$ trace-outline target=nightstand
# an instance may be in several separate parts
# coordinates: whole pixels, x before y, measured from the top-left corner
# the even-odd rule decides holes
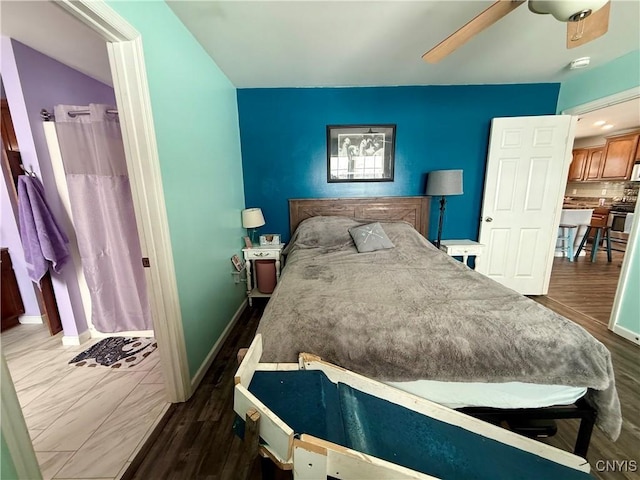
[[[248,298],[249,306],[252,306],[252,299],[256,297],[270,297],[271,293],[262,293],[258,290],[257,286],[253,286],[252,271],[252,261],[257,260],[275,260],[276,283],[279,279],[281,268],[281,254],[285,244],[280,244],[278,245],[259,246],[251,248],[243,248],[242,250],[246,267],[247,296]]]
[[[484,252],[485,245],[466,239],[460,240],[441,240],[439,249],[451,256],[462,256],[464,265],[467,265],[467,260],[469,256],[479,256]]]

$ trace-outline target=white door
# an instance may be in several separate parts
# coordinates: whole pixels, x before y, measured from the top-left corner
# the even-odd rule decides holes
[[[571,156],[576,121],[571,115],[553,116],[494,118],[492,122],[479,235],[479,242],[486,245],[485,253],[476,259],[476,270],[512,289],[524,294],[536,295],[547,294],[564,192]]]

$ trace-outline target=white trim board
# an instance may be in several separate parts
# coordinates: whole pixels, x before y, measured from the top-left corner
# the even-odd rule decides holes
[[[171,402],[186,401],[192,393],[174,265],[154,128],[141,38],[130,41],[107,44],[111,66],[114,77],[114,85],[127,158],[127,165],[131,181],[131,186],[143,257],[149,258],[151,267],[145,269],[155,336],[158,344],[168,397]]]
[[[233,317],[207,355],[204,361],[199,368],[191,381],[191,386],[192,392],[195,392],[212,363],[232,329],[242,315],[247,305],[247,299],[245,299],[238,308]]]
[[[640,335],[629,330],[617,324],[613,326],[612,331],[617,334],[626,339],[636,344],[636,345],[640,345]]]
[[[44,318],[43,320],[44,315],[21,315],[18,320],[20,324],[43,324],[44,322]]]
[[[640,97],[640,86],[639,86],[605,97],[580,105],[563,110],[561,113],[568,115],[575,115],[573,116],[584,114],[634,99]]]
[[[76,336],[70,336],[64,335],[62,338],[62,344],[65,346],[77,346],[81,345],[91,339],[92,336],[89,330],[85,330]]]

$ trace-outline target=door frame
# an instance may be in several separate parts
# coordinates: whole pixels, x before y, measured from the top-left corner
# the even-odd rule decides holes
[[[619,335],[636,343],[638,342],[634,335],[617,325],[621,310],[621,299],[631,274],[631,270],[630,259],[636,247],[637,237],[640,233],[640,222],[639,215],[634,215],[634,219],[629,237],[625,254],[617,287],[612,310],[608,325],[608,329]],[[584,114],[613,105],[635,99],[640,98],[640,85],[633,88],[564,110],[560,113],[577,116]]]
[[[167,400],[173,403],[186,401],[192,393],[170,237],[146,71],[141,34],[102,0],[55,0],[57,4],[94,31],[106,41],[121,125],[125,151],[142,251],[142,255],[150,260],[151,268],[145,268],[148,292],[155,333],[158,344]],[[2,416],[1,429],[20,478],[40,478],[38,465],[11,377],[5,374],[6,361],[2,355]]]
[[[58,0],[55,2],[96,32],[106,41],[118,108],[137,224],[139,231],[143,257],[149,258],[151,268],[145,269],[155,335],[157,339],[168,398],[172,403],[184,401],[191,395],[191,387],[171,244],[154,126],[141,34],[102,0]]]

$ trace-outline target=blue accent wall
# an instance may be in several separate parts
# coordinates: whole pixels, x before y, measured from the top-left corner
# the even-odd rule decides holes
[[[264,233],[282,233],[284,241],[289,238],[288,198],[388,196],[421,195],[425,190],[427,174],[431,170],[460,168],[464,170],[464,195],[448,197],[443,237],[477,239],[487,150],[491,119],[495,117],[528,116],[555,114],[560,84],[515,84],[511,85],[386,87],[349,88],[243,89],[237,90],[246,207],[262,207],[266,224],[260,231]],[[395,180],[390,182],[327,183],[326,126],[340,124],[396,124]],[[437,201],[432,201],[429,238],[434,238],[437,230]]]

